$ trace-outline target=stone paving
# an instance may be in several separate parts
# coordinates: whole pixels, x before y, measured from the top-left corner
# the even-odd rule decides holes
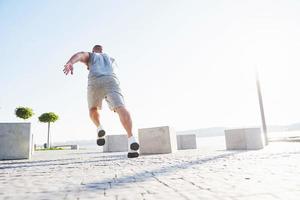
[[[0,161],[0,199],[103,199],[121,200],[130,199],[181,199],[186,200],[190,199],[229,200],[250,200],[254,199],[271,200],[280,199],[287,200],[300,199],[300,143],[274,142],[263,150],[255,151],[233,151],[217,150],[205,151],[200,149],[194,150],[185,150],[172,154],[144,156],[134,159],[127,159],[126,153],[102,153],[96,150],[75,150],[36,152],[31,160]]]

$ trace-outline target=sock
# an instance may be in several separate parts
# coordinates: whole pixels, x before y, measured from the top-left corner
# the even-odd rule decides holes
[[[135,138],[136,137],[132,136],[128,138],[128,143],[129,145],[136,142]]]
[[[103,130],[103,128],[100,124],[97,128],[97,131]]]

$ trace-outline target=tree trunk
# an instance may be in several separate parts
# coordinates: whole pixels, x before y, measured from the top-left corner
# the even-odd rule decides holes
[[[47,148],[48,148],[52,147],[50,145],[50,122],[48,122],[48,131],[47,144]]]

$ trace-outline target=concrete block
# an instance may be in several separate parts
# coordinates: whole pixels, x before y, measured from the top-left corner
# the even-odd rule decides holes
[[[32,152],[32,145],[31,124],[29,123],[0,123],[0,160],[13,159],[30,159]]]
[[[159,127],[149,128],[139,129],[138,132],[139,139],[140,145],[140,154],[157,154],[172,153],[177,151],[177,142],[176,133],[173,129],[168,126],[163,126],[165,127]]]
[[[34,134],[30,134],[32,135],[31,138],[31,143],[30,154],[33,155],[35,151],[34,140]]]
[[[105,143],[103,147],[103,152],[127,152],[128,150],[128,140],[127,135],[123,134],[121,135],[106,135],[105,138]]]
[[[195,134],[189,134],[187,135],[177,135],[177,144],[178,150],[193,149],[197,149],[197,145],[196,136]]]
[[[240,129],[231,129],[225,130],[226,149],[229,150],[256,150],[264,148],[265,144],[264,137],[262,132],[260,128],[242,128]]]
[[[79,145],[71,145],[71,150],[79,150]]]
[[[244,132],[244,129],[228,129],[230,130],[225,130],[225,134],[226,148],[228,150],[243,150],[247,149],[246,140]]]
[[[261,149],[265,147],[265,139],[263,133],[260,128],[247,128],[249,129],[245,129],[245,135],[247,148],[248,150],[252,150]]]

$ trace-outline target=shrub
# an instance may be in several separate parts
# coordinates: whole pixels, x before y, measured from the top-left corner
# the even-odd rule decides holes
[[[46,123],[49,122],[49,123],[51,122],[55,122],[59,118],[58,115],[54,114],[56,113],[50,112],[48,113],[44,113],[39,117],[39,121],[42,122]]]
[[[33,116],[34,114],[32,109],[27,107],[19,107],[15,109],[15,112],[16,116],[25,120]]]
[[[55,113],[51,112],[47,113],[43,113],[39,118],[40,123],[41,122],[48,123],[48,129],[47,144],[47,148],[50,148],[51,147],[50,140],[50,123],[53,122],[57,121],[59,117]]]

